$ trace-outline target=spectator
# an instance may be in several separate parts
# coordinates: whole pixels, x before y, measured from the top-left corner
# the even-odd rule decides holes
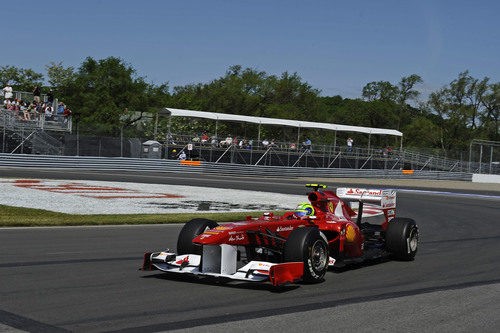
[[[295,143],[291,143],[289,149],[292,150],[296,150],[296,144]]]
[[[241,150],[244,146],[245,142],[243,142],[247,140],[240,140],[239,143],[239,147]]]
[[[13,91],[11,86],[9,85],[11,84],[7,84],[7,86],[3,88],[5,98],[8,102],[13,96]]]
[[[52,104],[47,103],[45,109],[44,108],[45,113],[45,117],[46,119],[48,118],[52,118],[52,117],[54,114],[54,109],[52,105]]]
[[[39,85],[36,85],[33,91],[34,99],[34,100],[36,103],[40,103],[40,96],[41,92],[39,87],[37,86]]]
[[[310,151],[311,151],[312,145],[312,143],[310,139],[308,138],[307,137],[306,141],[303,142],[303,146],[305,150]]]
[[[187,159],[186,153],[184,151],[183,149],[179,155],[178,160],[182,161]]]
[[[276,142],[275,144],[275,139],[272,139],[270,143],[269,142],[269,147],[277,147]]]
[[[201,138],[201,143],[207,143],[209,139],[209,136],[207,134],[203,134]]]
[[[352,152],[353,144],[353,140],[350,136],[347,140],[347,150],[348,152]]]
[[[62,102],[60,102],[57,109],[57,114],[60,115],[64,114],[65,106],[66,105]]]
[[[53,104],[54,97],[52,89],[50,89],[48,94],[47,95],[47,102],[51,104]]]
[[[72,112],[71,111],[70,109],[66,107],[64,110],[64,115],[65,117],[64,122],[67,123],[69,118],[70,117]]]
[[[392,149],[393,148],[389,147],[387,149],[388,156],[391,156],[392,154]]]
[[[266,148],[268,147],[269,143],[270,142],[266,139],[265,138],[262,142],[263,147]]]
[[[212,136],[212,138],[211,143],[212,147],[216,147],[218,146],[218,142],[215,136]]]

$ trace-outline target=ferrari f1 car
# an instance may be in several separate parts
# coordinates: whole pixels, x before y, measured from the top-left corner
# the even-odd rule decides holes
[[[280,216],[267,213],[257,218],[247,217],[246,221],[235,222],[219,226],[216,222],[207,219],[197,218],[186,223],[179,234],[176,253],[167,250],[159,252],[145,252],[142,270],[159,270],[173,273],[212,276],[247,281],[269,281],[274,285],[303,281],[310,283],[322,281],[329,266],[343,266],[349,263],[390,255],[401,260],[412,260],[417,252],[419,233],[415,221],[409,218],[396,217],[396,194],[394,190],[363,189],[357,188],[338,188],[336,192],[324,190],[326,185],[310,184],[305,186],[313,190],[308,195],[309,203],[300,204],[296,210]]]

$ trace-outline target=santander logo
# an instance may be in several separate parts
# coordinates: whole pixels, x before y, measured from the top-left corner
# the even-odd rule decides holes
[[[276,230],[276,232],[289,231],[293,230],[294,228],[291,226],[287,226],[289,227],[278,227]]]
[[[382,190],[378,190],[372,191],[368,190],[354,189],[350,189],[345,193],[348,194],[360,194],[377,195],[382,195]]]

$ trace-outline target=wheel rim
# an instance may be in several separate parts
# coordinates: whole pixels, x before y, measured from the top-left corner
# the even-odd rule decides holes
[[[415,252],[417,250],[418,244],[418,232],[416,228],[412,228],[412,229],[408,238],[409,249],[411,252]]]
[[[327,256],[327,250],[323,242],[319,240],[314,243],[314,244],[312,248],[311,258],[311,262],[314,269],[314,270],[319,271],[323,270],[326,264],[328,259]]]

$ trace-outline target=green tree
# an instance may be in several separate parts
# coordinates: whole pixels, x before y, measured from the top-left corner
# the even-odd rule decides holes
[[[0,66],[0,84],[2,87],[10,83],[14,89],[14,90],[31,92],[35,85],[41,86],[43,79],[43,75],[34,71],[34,70],[27,68],[18,68],[14,66],[7,65],[5,66]]]

